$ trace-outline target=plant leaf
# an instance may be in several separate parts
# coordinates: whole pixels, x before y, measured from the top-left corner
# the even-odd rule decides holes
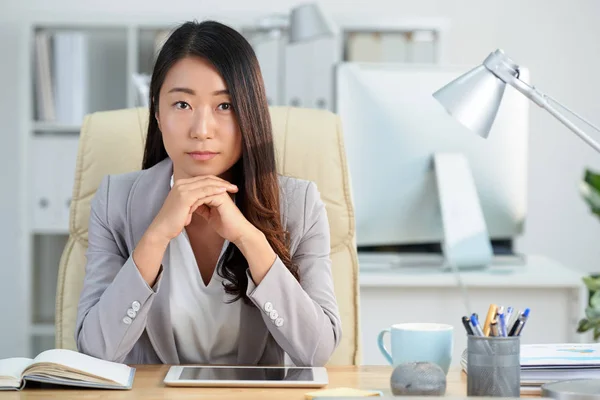
[[[589,184],[588,182],[583,181],[579,183],[579,192],[582,197],[586,202],[592,209],[596,209],[600,208],[600,191],[596,188]]]
[[[589,276],[587,276],[582,278],[582,279],[588,290],[593,291],[600,291],[600,278],[596,278]]]
[[[592,187],[598,191],[600,191],[600,174],[593,171],[589,169],[586,169],[584,175],[584,181],[590,185]]]
[[[579,333],[583,333],[587,331],[592,328],[592,324],[589,320],[584,318],[580,320],[577,328],[577,332]]]
[[[600,337],[600,327],[596,326],[594,329],[594,332],[593,337],[596,342]]]
[[[596,291],[592,296],[590,300],[590,306],[596,309],[600,309],[600,291]]]
[[[585,312],[587,319],[595,324],[599,324],[600,326],[600,309],[595,308],[591,307],[586,307]]]

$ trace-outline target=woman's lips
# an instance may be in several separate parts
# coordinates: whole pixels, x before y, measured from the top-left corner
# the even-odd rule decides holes
[[[201,161],[205,161],[210,160],[216,156],[218,155],[218,153],[206,151],[204,152],[192,152],[188,153],[194,160]]]

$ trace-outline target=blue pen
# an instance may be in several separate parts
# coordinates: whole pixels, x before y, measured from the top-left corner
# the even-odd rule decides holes
[[[500,336],[505,337],[507,336],[507,331],[505,315],[501,310],[498,314],[499,324],[500,329],[499,330]]]
[[[505,314],[505,320],[507,328],[507,332],[508,331],[508,327],[511,321],[511,319],[513,312],[513,307],[511,307],[509,306]]]
[[[471,315],[471,323],[473,327],[475,335],[478,336],[484,336],[483,332],[478,320],[475,315]]]
[[[529,316],[530,310],[529,308],[526,308],[522,314],[521,321],[522,319],[522,322],[519,327],[516,335],[519,337],[524,327]]]

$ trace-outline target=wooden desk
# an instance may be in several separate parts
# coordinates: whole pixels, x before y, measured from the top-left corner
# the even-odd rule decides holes
[[[163,380],[170,366],[145,366],[136,366],[136,372],[133,389],[128,391],[98,390],[71,388],[50,390],[46,389],[29,388],[19,392],[0,392],[0,399],[138,399],[142,400],[165,399],[254,399],[303,400],[306,392],[317,390],[303,388],[299,389],[249,388],[179,388],[167,387],[163,384]],[[390,366],[368,366],[350,367],[333,367],[328,369],[329,377],[329,384],[326,388],[347,387],[363,389],[380,390],[390,396],[389,381],[392,370]],[[466,396],[466,376],[457,368],[448,373],[446,396],[457,397]]]

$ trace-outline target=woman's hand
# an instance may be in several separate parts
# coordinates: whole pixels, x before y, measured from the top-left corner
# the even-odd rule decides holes
[[[192,211],[204,218],[210,226],[223,238],[234,244],[240,243],[242,237],[258,231],[245,217],[236,205],[228,192],[223,192],[201,198],[200,197],[192,207]]]
[[[236,193],[238,190],[237,186],[215,176],[198,177],[176,180],[163,205],[146,232],[151,236],[167,242],[179,235],[186,226],[190,224],[193,214],[202,206],[207,206],[211,204],[215,207],[221,207],[221,211],[226,210],[226,215],[236,214],[230,209],[233,208],[247,222],[230,198],[228,193]],[[217,224],[221,229],[218,233],[225,232],[231,236],[231,229],[223,229],[219,219]],[[225,198],[229,199],[230,204],[223,209],[223,204],[227,204]],[[232,218],[228,217],[227,222]],[[205,211],[203,207],[201,213]]]
[[[177,236],[191,221],[194,213],[200,215],[222,237],[237,246],[247,260],[252,278],[257,285],[261,282],[275,260],[276,256],[264,234],[247,220],[231,198],[229,193],[236,193],[239,189],[234,185],[216,176],[204,176],[176,181],[165,202],[140,242],[154,248],[166,247],[171,239]],[[147,283],[155,279],[157,272],[153,270],[147,273]]]

